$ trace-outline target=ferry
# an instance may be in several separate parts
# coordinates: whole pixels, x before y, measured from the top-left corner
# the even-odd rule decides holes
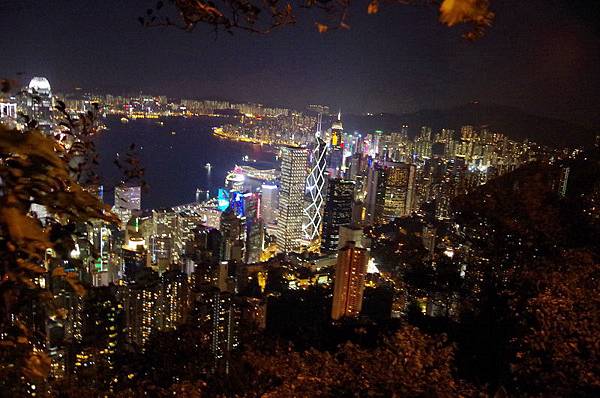
[[[171,135],[176,135],[176,132],[175,131],[171,131]]]
[[[123,117],[120,119],[121,123],[125,124],[129,122],[129,119],[125,118],[127,117]]]

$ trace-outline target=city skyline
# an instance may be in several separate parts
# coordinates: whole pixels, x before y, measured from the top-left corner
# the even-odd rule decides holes
[[[6,55],[0,59],[0,391],[2,397],[283,397],[590,397],[598,395],[600,369],[598,277],[600,273],[600,132],[597,128],[599,45],[597,23],[588,13],[599,6],[587,1],[451,0],[382,2],[250,0],[153,0],[43,3],[0,0],[10,13],[0,15],[0,26],[8,28]],[[163,17],[179,11],[177,23]],[[127,21],[144,11],[136,25]]]

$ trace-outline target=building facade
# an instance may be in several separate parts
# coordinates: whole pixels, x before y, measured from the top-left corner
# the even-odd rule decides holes
[[[368,265],[368,253],[367,249],[356,247],[355,242],[348,242],[343,248],[339,250],[335,273],[334,290],[331,316],[333,320],[338,320],[342,318],[353,318],[358,317],[362,308],[362,303],[365,281],[365,277]]]
[[[276,233],[277,244],[281,251],[289,252],[300,246],[302,238],[302,230],[304,211],[304,200],[305,184],[307,172],[307,149],[286,146],[281,149],[282,160],[281,171],[281,183],[279,199],[278,222]]]

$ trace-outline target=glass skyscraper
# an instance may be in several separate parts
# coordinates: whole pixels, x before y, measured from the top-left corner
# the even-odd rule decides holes
[[[353,181],[338,179],[333,179],[328,182],[327,196],[323,219],[323,226],[321,242],[321,251],[326,252],[334,252],[338,249],[339,233],[339,227],[350,223],[352,219],[352,209],[355,185]]]
[[[282,161],[281,166],[281,181],[279,201],[278,222],[276,233],[277,244],[282,251],[288,252],[294,250],[299,246],[302,239],[302,233],[305,185],[307,173],[307,164],[308,154],[306,149],[295,147],[285,146],[281,148]]]

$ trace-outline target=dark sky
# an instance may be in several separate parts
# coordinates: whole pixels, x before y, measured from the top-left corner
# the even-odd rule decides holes
[[[302,107],[308,103],[325,103],[348,112],[405,112],[426,108],[449,107],[473,100],[517,106],[529,112],[556,117],[596,127],[600,124],[600,35],[593,11],[600,12],[599,1],[517,0],[491,0],[498,17],[486,37],[474,43],[463,41],[458,30],[445,28],[438,23],[435,8],[383,5],[376,16],[366,15],[366,3],[356,6],[350,20],[351,30],[318,35],[309,16],[300,25],[283,29],[268,36],[260,36],[239,32],[232,37],[222,33],[217,39],[208,29],[198,29],[191,34],[170,28],[142,28],[136,20],[154,0],[0,0],[0,76],[11,77],[22,71],[24,81],[35,75],[47,76],[56,91],[68,91],[77,86],[104,92],[124,93],[141,91],[178,97],[213,97]]]

